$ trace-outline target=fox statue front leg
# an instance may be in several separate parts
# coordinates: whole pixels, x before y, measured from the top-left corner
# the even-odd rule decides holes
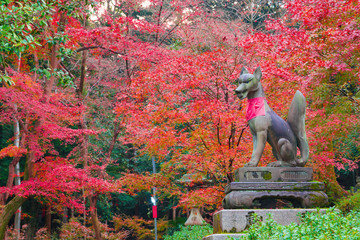
[[[256,167],[258,164],[260,160],[266,144],[267,138],[268,119],[264,116],[261,116],[257,118],[254,118],[251,120],[249,122],[250,129],[253,137],[253,151],[251,159],[245,166],[250,167]]]

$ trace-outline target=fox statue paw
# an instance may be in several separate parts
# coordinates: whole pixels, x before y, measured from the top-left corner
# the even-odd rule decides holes
[[[296,166],[296,164],[292,164],[284,161],[274,161],[276,162],[272,162],[267,165],[267,167],[292,167]]]
[[[250,162],[247,163],[243,166],[246,167],[256,167],[257,165],[257,164]]]

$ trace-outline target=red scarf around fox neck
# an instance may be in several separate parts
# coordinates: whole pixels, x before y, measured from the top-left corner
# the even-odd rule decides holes
[[[265,116],[265,97],[258,97],[256,98],[248,99],[248,103],[246,111],[246,117],[247,121],[248,121],[258,116]]]

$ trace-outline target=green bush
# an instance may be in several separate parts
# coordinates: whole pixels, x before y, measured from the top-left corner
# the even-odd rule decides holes
[[[338,202],[337,207],[339,209],[344,213],[348,213],[353,210],[354,211],[360,211],[360,192],[358,191],[353,195],[349,197],[345,198],[343,198]]]
[[[174,232],[174,234],[170,236],[171,235],[166,235],[164,238],[164,240],[200,240],[205,236],[211,234],[212,234],[213,230],[211,226],[210,225],[206,225],[204,226],[182,226],[179,231]]]
[[[316,240],[334,239],[360,240],[360,212],[355,212],[353,211],[343,217],[342,212],[336,211],[332,207],[326,214],[315,212],[308,212],[302,219],[302,223],[298,225],[294,223],[287,226],[283,226],[276,223],[271,217],[264,222],[258,221],[249,228],[246,236],[240,239],[257,240],[262,240],[266,239],[273,240],[293,240],[297,239]]]

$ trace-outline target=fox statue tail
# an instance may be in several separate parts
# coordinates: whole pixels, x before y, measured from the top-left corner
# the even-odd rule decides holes
[[[305,129],[305,121],[306,105],[306,101],[304,95],[300,91],[296,91],[289,110],[287,121],[296,136],[297,144],[301,154],[301,158],[296,158],[297,166],[301,167],[305,165],[308,159],[309,155],[309,146],[307,140]]]

